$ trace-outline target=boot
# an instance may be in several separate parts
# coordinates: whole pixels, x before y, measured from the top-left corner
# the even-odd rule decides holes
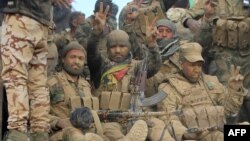
[[[68,128],[64,128],[63,131],[63,141],[103,141],[103,139],[99,136],[97,134],[91,133],[87,133],[84,135],[81,130],[78,129],[73,127],[66,127]]]
[[[31,135],[32,141],[49,141],[49,134],[46,132],[34,132],[36,133],[31,133]]]
[[[92,133],[86,133],[85,136],[85,141],[104,141],[99,135]]]
[[[146,138],[148,133],[148,129],[147,124],[146,122],[142,120],[137,120],[139,121],[136,121],[132,128],[131,128],[129,132],[121,141],[145,141]]]
[[[5,135],[4,139],[2,140],[7,141],[28,141],[28,135],[26,133],[16,130],[9,130]]]

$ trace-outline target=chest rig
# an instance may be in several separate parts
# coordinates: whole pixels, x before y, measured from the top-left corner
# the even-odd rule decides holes
[[[243,9],[243,5],[242,1],[219,0],[219,6],[220,10],[219,14],[222,16],[227,17],[218,19],[216,25],[213,30],[213,41],[215,45],[222,47],[238,50],[242,56],[249,55],[250,53],[250,19],[247,15],[246,9]]]
[[[108,86],[102,83],[99,89],[98,90],[100,94],[100,109],[121,110],[128,110],[130,106],[131,96],[130,89],[131,91],[131,82],[134,75],[134,70],[137,63],[138,65],[138,61],[132,60],[131,64],[128,65],[129,70],[126,73],[122,79],[115,84],[111,86]]]
[[[79,79],[78,84],[78,86],[72,86],[72,84],[70,84],[66,76],[62,73],[58,73],[56,76],[59,83],[62,87],[64,91],[64,101],[65,105],[68,105],[71,110],[76,109],[74,108],[85,106],[91,108],[89,109],[98,110],[99,108],[99,101],[97,97],[93,97],[91,94],[90,87],[89,83],[85,80],[83,79]]]
[[[183,125],[184,125],[188,128],[203,128],[216,126],[217,127],[221,127],[225,122],[224,111],[224,107],[222,106],[215,106],[212,101],[210,95],[209,97],[210,90],[208,90],[206,84],[202,82],[204,81],[199,81],[199,83],[195,84],[191,84],[186,80],[182,80],[174,78],[170,78],[170,83],[176,90],[181,99],[180,106],[181,104],[181,111],[178,115]]]

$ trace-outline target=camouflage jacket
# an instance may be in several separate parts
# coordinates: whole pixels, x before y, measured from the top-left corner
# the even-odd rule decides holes
[[[210,116],[214,113],[207,111],[206,107],[214,107],[219,106],[223,107],[222,112],[219,112],[213,115],[220,114],[224,117],[229,117],[233,115],[238,113],[242,104],[244,95],[244,90],[236,91],[232,89],[224,87],[218,80],[216,76],[212,76],[203,74],[202,78],[199,79],[197,83],[190,83],[186,78],[179,74],[174,74],[169,76],[166,83],[162,83],[159,87],[159,89],[165,92],[169,95],[163,102],[159,104],[159,108],[168,112],[170,115],[169,121],[172,125],[176,132],[176,136],[178,140],[181,140],[183,134],[186,130],[188,125],[183,124],[183,121],[181,121],[181,115],[176,111],[181,111],[181,113],[184,113],[190,109],[195,109],[196,113],[199,109],[203,109],[209,113]],[[203,122],[208,121],[203,116]],[[201,124],[197,127],[203,126],[203,127],[207,125]],[[197,115],[198,117],[203,115]],[[217,118],[216,116],[211,118]],[[189,119],[190,123],[192,119]],[[195,117],[192,118],[196,119]]]
[[[242,16],[247,17],[248,13],[248,9],[244,8],[243,4],[243,0],[219,0],[218,8],[216,9],[216,13],[212,19],[210,19],[210,21],[215,18],[221,17],[222,16],[230,18],[233,17],[237,17]],[[198,0],[195,4],[193,8],[190,10],[188,10],[186,16],[182,18],[182,23],[186,23],[184,22],[189,18],[199,19],[200,18],[204,16],[205,11],[204,7],[205,3],[207,0]],[[209,19],[208,20],[209,22]]]
[[[51,24],[51,13],[50,13],[52,6],[52,0],[14,0],[16,1],[7,0],[8,2],[9,3],[5,6],[4,7],[3,12],[6,13],[19,13],[32,18],[41,23],[45,25],[50,26]]]
[[[56,127],[56,124],[59,118],[60,119],[68,118],[71,111],[70,98],[73,97],[77,96],[84,97],[91,97],[91,89],[89,84],[83,77],[79,77],[77,82],[74,81],[65,71],[61,71],[50,77],[47,82],[49,88],[50,94],[51,107],[50,111],[51,119],[50,121],[52,129]]]
[[[114,62],[113,62],[107,58],[103,57],[98,50],[98,46],[100,39],[99,37],[93,34],[92,35],[89,39],[87,47],[87,62],[89,66],[91,78],[95,86],[95,88],[98,88],[100,85],[101,77],[104,71],[103,70],[112,64],[114,64]],[[156,47],[152,49],[148,49],[148,57],[147,62],[148,66],[147,71],[147,78],[149,78],[153,76],[160,68],[161,64],[161,58],[157,47]],[[132,57],[130,54],[129,58],[125,59],[127,60],[121,63],[123,64],[130,64],[132,61]],[[136,65],[134,73],[138,71],[142,62],[140,60],[139,63]]]

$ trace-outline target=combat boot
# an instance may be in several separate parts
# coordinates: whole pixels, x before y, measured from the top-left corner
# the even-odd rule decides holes
[[[85,141],[104,141],[99,135],[92,133],[86,133],[85,136]]]
[[[146,138],[148,133],[148,127],[146,122],[142,120],[137,120],[139,121],[136,121],[134,125],[132,127],[127,135],[122,139],[119,141],[145,141]]]
[[[2,140],[7,141],[28,141],[29,137],[28,137],[27,133],[22,132],[17,130],[9,130],[5,135],[4,139]]]
[[[91,133],[87,133],[84,135],[82,131],[76,128],[72,127],[66,127],[68,128],[64,128],[63,131],[63,141],[103,141],[103,139],[99,136],[97,134]]]
[[[49,134],[46,132],[34,132],[36,133],[31,133],[31,135],[32,141],[49,141]]]

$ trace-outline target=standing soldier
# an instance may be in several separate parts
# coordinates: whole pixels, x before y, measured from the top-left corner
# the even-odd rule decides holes
[[[167,17],[161,7],[161,3],[157,0],[134,0],[134,1],[127,4],[122,10],[119,16],[119,29],[125,30],[130,37],[130,38],[132,45],[131,52],[132,50],[133,58],[138,59],[140,60],[145,57],[145,50],[143,50],[142,45],[142,44],[146,44],[146,29],[145,16],[147,16],[149,20],[149,21],[153,21],[153,19],[163,19]]]
[[[159,89],[167,93],[168,97],[163,102],[159,104],[159,107],[166,111],[170,114],[169,129],[177,141],[184,140],[202,140],[210,141],[214,140],[219,141],[223,141],[223,133],[220,129],[225,125],[225,117],[231,117],[238,112],[243,101],[244,94],[243,81],[243,76],[239,74],[240,67],[235,68],[232,64],[231,69],[231,77],[228,82],[228,88],[224,87],[218,80],[216,76],[206,75],[202,73],[202,64],[204,61],[201,55],[202,47],[197,43],[187,43],[180,46],[180,51],[179,60],[181,68],[181,72],[176,74],[171,75],[166,79],[166,83],[162,83],[159,87]]]
[[[50,0],[42,1],[32,0],[28,1],[16,0],[15,1],[7,0],[6,4],[3,10],[4,14],[4,19],[2,25],[1,53],[3,69],[1,74],[7,94],[8,106],[8,111],[9,115],[8,120],[8,127],[9,131],[6,136],[6,140],[16,140],[25,141],[29,140],[29,132],[31,140],[38,141],[42,141],[49,140],[48,132],[50,128],[49,125],[49,95],[46,84],[47,78],[47,40],[48,28],[51,24],[50,10],[53,4],[63,5],[68,8],[69,4],[69,1],[55,0]]]

